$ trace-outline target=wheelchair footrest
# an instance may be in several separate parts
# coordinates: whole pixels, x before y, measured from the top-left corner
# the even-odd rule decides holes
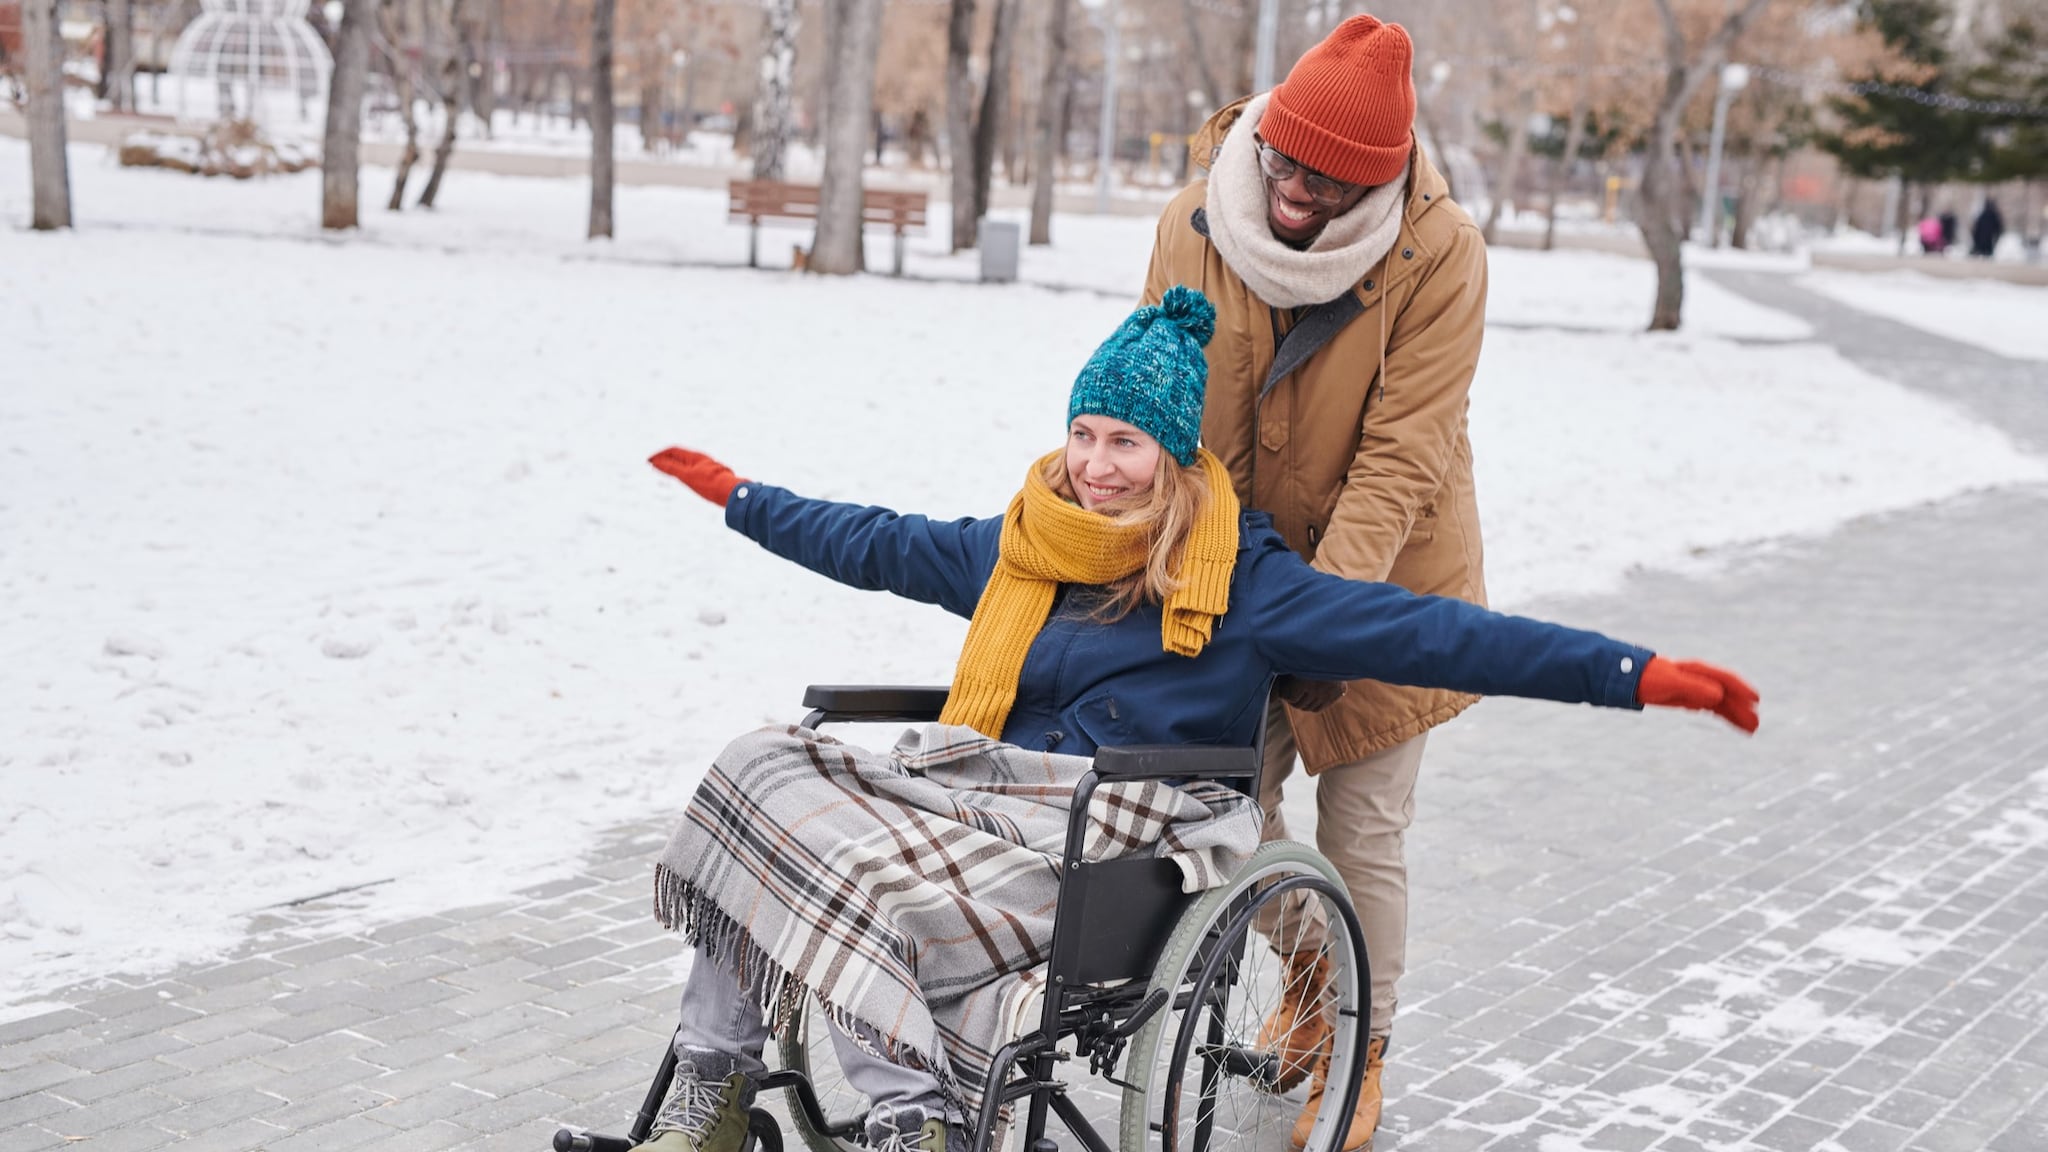
[[[555,1152],[631,1152],[636,1143],[628,1139],[584,1131],[565,1127],[557,1130],[553,1138],[552,1146]]]

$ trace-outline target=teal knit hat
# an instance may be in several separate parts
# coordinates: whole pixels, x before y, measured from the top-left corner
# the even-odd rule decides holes
[[[1139,307],[1093,354],[1076,379],[1071,393],[1068,422],[1083,414],[1101,415],[1126,422],[1148,433],[1184,467],[1194,463],[1206,386],[1207,364],[1203,350],[1215,331],[1215,307],[1199,291],[1178,284],[1168,289],[1159,305]]]

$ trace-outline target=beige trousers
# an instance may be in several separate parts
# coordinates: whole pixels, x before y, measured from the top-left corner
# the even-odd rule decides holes
[[[1415,788],[1427,732],[1355,762],[1338,765],[1316,775],[1316,849],[1330,860],[1345,883],[1362,927],[1371,977],[1370,1035],[1384,1037],[1389,1033],[1397,1002],[1396,985],[1405,968],[1405,943],[1408,910],[1403,836],[1413,817]],[[1260,799],[1265,815],[1263,841],[1290,839],[1280,807],[1283,787],[1297,765],[1295,741],[1284,708],[1275,701],[1269,710]],[[1262,915],[1256,926],[1282,951],[1321,945],[1320,915],[1303,918],[1304,902],[1285,903],[1276,914]]]

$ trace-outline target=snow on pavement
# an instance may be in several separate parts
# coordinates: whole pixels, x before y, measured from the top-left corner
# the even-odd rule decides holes
[[[2011,358],[2048,361],[2048,287],[1984,280],[1942,279],[1907,270],[1873,275],[1819,270],[1801,278],[1800,284],[1858,309],[1882,315],[1927,332]],[[2039,380],[2048,387],[2048,371]]]
[[[724,529],[716,511],[642,463],[668,442],[704,448],[748,475],[812,493],[952,516],[1000,510],[1032,458],[1056,443],[1071,375],[1124,313],[1142,278],[1149,222],[1060,218],[1056,249],[1026,253],[1027,286],[963,287],[974,261],[919,239],[909,279],[823,280],[694,265],[743,260],[746,230],[723,224],[723,197],[683,189],[621,189],[619,243],[582,243],[580,184],[461,176],[438,215],[370,213],[366,236],[333,242],[307,227],[318,190],[311,175],[241,185],[111,167],[95,148],[74,150],[79,232],[24,233],[25,148],[0,140],[0,587],[11,607],[0,664],[0,1006],[82,979],[206,957],[232,944],[255,910],[365,884],[366,919],[482,902],[561,872],[593,830],[679,810],[709,757],[737,730],[794,717],[808,681],[945,682],[965,624],[930,609],[836,587],[774,559]],[[1633,566],[1694,566],[1724,550],[1958,492],[2048,476],[2000,435],[1807,344],[1737,344],[1798,335],[1797,323],[1701,286],[1685,335],[1639,334],[1647,267],[1597,256],[1495,252],[1488,341],[1472,412],[1496,601],[1613,587]]]

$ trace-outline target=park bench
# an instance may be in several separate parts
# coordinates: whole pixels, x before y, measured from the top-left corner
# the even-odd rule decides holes
[[[732,181],[729,185],[729,222],[747,221],[750,225],[749,267],[758,267],[758,238],[761,221],[778,219],[815,222],[818,212],[820,187],[772,181]],[[921,233],[926,223],[927,194],[920,191],[863,189],[862,217],[864,225],[886,225],[892,229],[895,241],[892,275],[903,274],[906,233],[912,229]]]

